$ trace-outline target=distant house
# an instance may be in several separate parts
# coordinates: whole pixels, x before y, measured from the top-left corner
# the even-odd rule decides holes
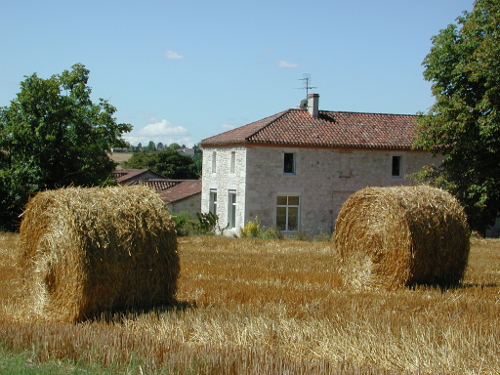
[[[195,154],[195,152],[193,148],[191,148],[183,147],[183,148],[176,149],[180,154],[189,156],[193,157]]]
[[[175,186],[161,191],[160,196],[167,205],[170,211],[176,213],[186,211],[194,216],[196,213],[201,211],[201,196],[202,180],[180,180]]]
[[[140,181],[145,181],[153,179],[165,179],[164,177],[154,172],[149,169],[120,169],[112,173],[118,183],[125,186],[137,184]]]
[[[284,233],[304,232],[312,235],[320,233],[332,233],[336,218],[344,201],[354,192],[367,186],[380,186],[403,185],[410,183],[404,176],[418,171],[425,165],[436,162],[429,152],[412,149],[412,139],[416,130],[415,116],[411,115],[326,111],[318,110],[319,95],[311,93],[301,109],[289,109],[233,130],[202,140],[203,156],[201,211],[217,213],[221,227],[229,226],[236,235],[240,227],[257,217],[264,227],[278,229]]]
[[[145,185],[157,191],[169,210],[175,212],[187,211],[193,216],[201,210],[201,190],[202,184],[201,180],[177,180],[167,179],[160,175],[148,169],[129,169],[127,170],[118,170],[113,173],[118,183],[125,186],[137,185],[140,184]]]

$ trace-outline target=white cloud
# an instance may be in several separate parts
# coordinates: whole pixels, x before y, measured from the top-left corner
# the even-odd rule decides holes
[[[281,60],[278,65],[279,67],[286,68],[298,68],[299,66],[299,64],[297,63],[293,63],[282,60]]]
[[[178,53],[171,50],[167,50],[165,53],[166,57],[169,59],[183,59],[184,57],[183,55],[179,54]]]
[[[138,133],[144,136],[167,136],[180,135],[184,135],[188,134],[188,130],[183,127],[179,126],[174,127],[166,120],[164,119],[160,121],[146,126],[138,131]]]
[[[185,128],[181,126],[172,126],[167,120],[163,119],[163,120],[152,123],[138,130],[124,135],[123,138],[132,145],[136,145],[139,143],[146,145],[151,141],[156,143],[161,142],[166,145],[173,143],[184,144],[190,148],[193,144],[189,131]]]

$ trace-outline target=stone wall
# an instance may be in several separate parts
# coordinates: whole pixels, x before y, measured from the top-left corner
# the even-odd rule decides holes
[[[170,212],[177,213],[186,211],[190,213],[193,218],[196,218],[196,212],[200,212],[201,200],[201,194],[197,194],[182,200],[174,203],[175,204],[169,203],[166,205]]]
[[[226,228],[228,224],[229,191],[236,191],[236,214],[235,227],[225,229],[226,234],[237,234],[240,227],[244,226],[245,194],[245,190],[246,176],[245,172],[246,166],[246,149],[243,147],[232,147],[228,148],[215,149],[209,148],[203,150],[202,190],[201,207],[203,213],[209,212],[210,206],[209,198],[211,189],[217,189],[217,215],[219,219],[219,224],[221,228]],[[215,154],[216,160],[216,170],[214,174],[212,169],[213,165],[212,161]],[[231,153],[234,153],[234,171],[231,170]]]
[[[316,235],[320,233],[332,234],[336,218],[344,201],[354,192],[368,186],[381,186],[404,185],[410,183],[404,176],[418,171],[424,165],[438,162],[427,153],[420,151],[399,151],[315,148],[294,148],[258,146],[236,148],[204,149],[202,203],[202,211],[207,213],[209,204],[208,200],[210,188],[218,190],[218,214],[222,227],[227,223],[227,193],[231,188],[237,191],[237,228],[244,226],[245,222],[258,218],[264,227],[271,228],[276,227],[277,195],[300,195],[300,232]],[[294,174],[285,174],[283,169],[284,153],[294,153],[296,165]],[[392,156],[401,156],[401,177],[392,177]],[[236,162],[236,173],[230,173],[230,164],[231,152],[235,152]],[[215,174],[211,172],[213,151],[217,153],[217,170]]]

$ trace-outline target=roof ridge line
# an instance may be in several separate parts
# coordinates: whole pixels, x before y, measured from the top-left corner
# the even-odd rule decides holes
[[[275,116],[279,114],[279,116],[278,116],[271,121],[269,122],[265,125],[261,127],[257,130],[248,136],[244,138],[244,141],[248,141],[249,139],[265,129],[278,120],[283,117],[286,113],[290,112],[294,108],[290,108],[283,111],[279,112],[276,114],[267,117],[271,117]]]
[[[329,110],[319,110],[319,112],[341,113],[343,113],[362,114],[373,115],[382,115],[403,116],[411,116],[415,117],[419,115],[418,114],[400,113],[379,112],[370,112],[360,111],[362,112],[356,111],[349,111]]]

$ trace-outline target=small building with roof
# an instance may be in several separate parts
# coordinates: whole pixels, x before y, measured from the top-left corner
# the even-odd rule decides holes
[[[168,209],[173,213],[188,212],[193,216],[201,210],[201,196],[202,180],[177,180],[178,183],[171,187],[163,190],[159,192],[161,198],[166,204]]]
[[[162,176],[149,169],[120,169],[113,172],[112,173],[113,176],[119,184],[124,186],[135,185],[142,181],[146,181],[154,179],[166,179]]]
[[[140,185],[145,185],[157,191],[161,198],[165,203],[170,212],[177,213],[184,211],[189,212],[193,217],[201,208],[201,194],[202,180],[180,180],[168,179],[148,169],[122,169],[112,173],[118,183],[124,186]]]
[[[235,234],[249,221],[254,221],[257,216],[264,228],[275,228],[284,233],[331,234],[338,214],[343,203],[351,194],[367,186],[389,186],[410,184],[405,176],[419,171],[422,166],[438,162],[429,152],[413,149],[413,140],[416,130],[416,115],[324,111],[318,109],[319,95],[310,93],[300,108],[287,110],[232,130],[202,140],[203,156],[201,212],[211,212],[218,215],[220,228],[228,227]]]

